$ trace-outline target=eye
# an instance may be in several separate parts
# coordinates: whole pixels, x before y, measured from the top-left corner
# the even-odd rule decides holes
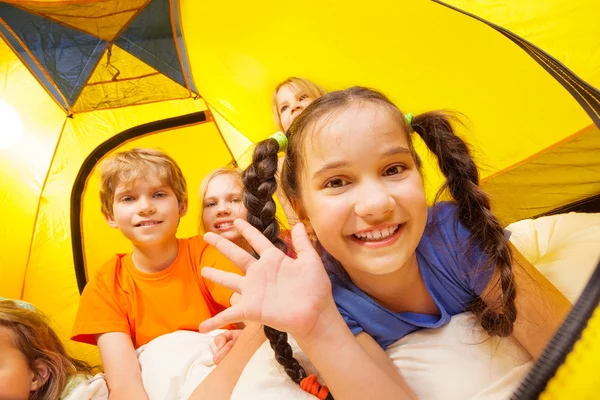
[[[234,198],[230,201],[233,203],[238,203],[242,200],[241,199],[236,197],[237,198]]]
[[[163,192],[159,192],[155,194],[154,197],[159,198],[165,197],[166,195],[167,194]]]
[[[282,113],[286,111],[289,107],[288,105],[285,105],[280,108],[280,113]]]
[[[208,202],[205,206],[205,208],[207,208],[215,206],[217,204],[214,202]]]
[[[386,176],[390,176],[397,175],[401,173],[406,169],[404,166],[400,165],[392,165],[385,170],[383,175]]]
[[[348,182],[343,179],[339,178],[334,178],[325,183],[325,187],[328,188],[339,188],[344,186],[348,184]]]
[[[128,202],[133,201],[134,198],[131,196],[125,196],[121,197],[120,201],[123,202]]]
[[[308,97],[308,94],[304,94],[306,93],[302,94],[299,98],[300,101],[305,100],[303,99],[308,99],[309,95]]]

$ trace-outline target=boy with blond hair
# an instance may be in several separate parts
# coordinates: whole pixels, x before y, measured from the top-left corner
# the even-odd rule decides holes
[[[133,245],[132,253],[116,255],[100,268],[84,289],[72,334],[72,340],[98,345],[112,399],[132,399],[147,398],[142,383],[141,373],[135,350],[159,336],[178,330],[198,331],[198,324],[229,307],[233,292],[201,277],[201,268],[209,266],[240,274],[240,270],[199,236],[186,239],[176,239],[176,233],[180,218],[187,214],[188,204],[186,181],[176,162],[165,153],[154,149],[133,149],[115,154],[103,162],[100,169],[100,192],[102,213],[110,226],[118,229]]]

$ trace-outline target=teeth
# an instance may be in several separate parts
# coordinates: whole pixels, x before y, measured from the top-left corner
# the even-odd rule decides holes
[[[153,221],[145,221],[147,222],[143,222],[138,225],[142,226],[149,226],[157,224],[157,222]]]
[[[217,228],[226,227],[232,226],[234,224],[231,222],[227,222],[217,225]]]
[[[399,225],[393,227],[389,227],[377,230],[374,230],[366,232],[357,233],[353,235],[356,238],[363,241],[377,241],[381,240],[386,239],[394,234],[399,229]]]

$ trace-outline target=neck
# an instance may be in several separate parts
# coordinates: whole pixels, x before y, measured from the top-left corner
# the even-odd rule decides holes
[[[136,268],[141,271],[147,273],[154,273],[159,272],[169,267],[175,260],[178,254],[178,241],[174,236],[172,239],[163,244],[140,246],[134,245],[134,249],[132,255],[132,261]]]
[[[423,300],[424,297],[430,297],[422,278],[415,253],[402,267],[392,273],[381,275],[375,275],[362,271],[347,271],[354,284],[378,303],[389,310],[395,312],[427,312],[428,310],[422,308]]]

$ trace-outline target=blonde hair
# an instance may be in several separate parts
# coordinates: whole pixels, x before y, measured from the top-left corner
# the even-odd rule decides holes
[[[24,308],[9,300],[0,300],[0,326],[9,330],[12,334],[16,346],[27,360],[29,368],[37,375],[40,380],[38,363],[42,363],[48,370],[48,378],[39,388],[30,394],[30,400],[58,399],[66,386],[69,377],[74,374],[83,373],[92,376],[96,369],[83,361],[75,359],[69,356],[59,338],[49,325],[45,317],[38,311]]]
[[[280,114],[277,102],[277,95],[279,91],[282,87],[287,85],[291,86],[297,90],[304,90],[307,92],[315,99],[319,98],[327,93],[323,88],[316,84],[306,79],[298,77],[290,77],[285,80],[279,83],[276,87],[273,93],[272,103],[272,107],[273,117],[275,122],[280,130],[284,131],[281,121]]]
[[[212,180],[216,177],[222,175],[231,175],[236,177],[239,181],[242,190],[244,186],[242,180],[242,172],[239,168],[227,167],[221,167],[223,168],[218,168],[212,171],[204,177],[201,183],[198,195],[200,206],[198,229],[199,234],[202,235],[207,232],[203,222],[204,200],[205,195],[209,185]]]
[[[101,209],[103,214],[108,217],[113,217],[113,204],[115,190],[119,183],[128,184],[149,173],[155,173],[163,183],[168,185],[173,191],[178,201],[180,208],[188,197],[186,181],[180,168],[174,160],[161,150],[146,148],[135,148],[130,150],[117,153],[111,156],[102,163],[99,173],[100,177],[100,189]]]

